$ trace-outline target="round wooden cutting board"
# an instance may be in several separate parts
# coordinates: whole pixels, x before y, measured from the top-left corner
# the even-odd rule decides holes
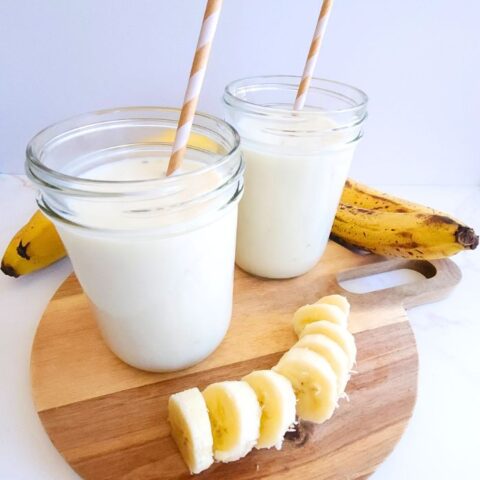
[[[144,372],[128,366],[114,356],[104,344],[90,312],[87,300],[74,276],[69,277],[52,298],[39,324],[32,350],[31,373],[34,400],[41,420],[54,445],[78,474],[88,480],[112,479],[186,479],[190,476],[170,435],[166,417],[167,399],[172,393],[197,385],[201,390],[212,382],[239,378],[255,369],[271,368],[296,339],[291,324],[292,313],[301,305],[314,302],[323,295],[335,292],[346,294],[352,305],[349,328],[355,334],[358,350],[358,363],[347,390],[349,401],[343,399],[333,418],[321,426],[302,422],[295,432],[288,433],[283,450],[254,450],[242,460],[228,464],[215,464],[197,478],[222,479],[366,479],[386,457],[399,439],[412,413],[416,397],[417,371],[417,353],[414,338],[404,308],[443,298],[460,279],[460,272],[453,262],[446,260],[432,262],[395,260],[387,261],[373,255],[359,256],[331,242],[319,265],[307,274],[296,279],[275,281],[259,279],[237,269],[235,278],[234,311],[231,327],[220,347],[205,361],[185,371],[160,374]],[[344,292],[337,281],[393,270],[398,268],[413,268],[426,277],[415,283],[361,295]]]

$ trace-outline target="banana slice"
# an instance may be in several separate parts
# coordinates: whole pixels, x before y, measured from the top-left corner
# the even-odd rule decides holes
[[[307,335],[316,334],[322,334],[334,340],[344,351],[347,355],[349,360],[349,371],[355,363],[357,351],[354,336],[345,328],[330,322],[323,320],[307,324],[300,334],[300,338],[301,338]]]
[[[334,371],[328,362],[318,354],[306,348],[293,348],[284,354],[273,370],[288,378],[292,384],[297,398],[297,406],[296,404],[297,415],[302,419],[318,423],[322,423],[331,417],[335,410],[337,398],[337,380]]]
[[[295,420],[295,414],[296,398],[291,384],[289,380],[283,376],[271,370],[261,370],[252,372],[241,379],[246,382],[252,387],[255,392],[262,411],[260,425],[260,434],[256,446],[257,449],[274,447],[281,449],[285,433]]]
[[[204,399],[198,388],[193,388],[171,395],[168,404],[168,418],[171,428],[171,434],[177,445],[184,460],[192,474],[199,473],[209,467],[213,462],[213,441],[207,407]]]
[[[347,317],[343,311],[338,306],[326,304],[317,304],[305,305],[299,308],[295,313],[293,319],[293,324],[296,334],[299,335],[305,326],[309,323],[316,321],[325,320],[346,327],[347,323]]]
[[[333,294],[331,295],[325,296],[319,299],[315,304],[330,304],[339,307],[348,318],[350,311],[350,304],[347,299],[347,298],[341,295],[337,294]]]
[[[209,414],[213,437],[214,458],[218,461],[227,462],[238,460],[247,454],[256,443],[259,435],[261,412],[255,392],[245,381],[225,381],[209,385],[203,392],[203,396],[207,405]]]
[[[302,337],[294,346],[294,348],[299,347],[306,348],[322,356],[330,365],[336,375],[337,383],[337,396],[340,397],[344,392],[347,383],[349,379],[349,360],[347,355],[339,345],[332,339],[322,334],[310,334]]]

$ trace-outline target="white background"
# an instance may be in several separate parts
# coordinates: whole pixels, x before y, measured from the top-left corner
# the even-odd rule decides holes
[[[480,97],[480,43],[479,34],[480,2],[474,0],[398,1],[366,0],[336,0],[316,73],[320,76],[347,82],[364,89],[371,97],[370,116],[364,141],[357,151],[352,176],[370,183],[397,184],[478,184],[480,179],[479,127]],[[0,0],[0,172],[22,173],[25,144],[32,135],[47,124],[84,111],[126,105],[180,105],[205,3],[199,0]],[[239,77],[261,74],[301,74],[321,0],[225,0],[222,14],[200,104],[202,110],[222,115],[221,94],[226,83]]]
[[[336,0],[316,75],[348,82],[365,90],[371,98],[366,134],[354,162],[352,176],[372,184],[479,185],[480,176],[479,130],[480,94],[480,2],[473,0],[402,0]],[[201,0],[0,0],[0,172],[22,173],[25,143],[41,128],[60,119],[89,110],[126,105],[180,105],[205,2]],[[477,434],[480,375],[478,353],[478,252],[469,252],[456,258],[465,278],[448,300],[411,310],[408,314],[416,335],[420,360],[418,402],[407,432],[391,456],[381,466],[374,478],[391,480],[462,479],[476,478],[480,465]],[[51,445],[34,410],[30,392],[29,357],[36,325],[50,297],[72,268],[67,259],[44,271],[16,280],[0,275],[0,412],[0,480],[58,480],[77,478]],[[202,110],[222,115],[221,96],[225,83],[240,77],[261,74],[300,74],[322,0],[225,0],[224,7],[200,104]],[[478,187],[389,187],[390,191],[450,212],[478,228]],[[22,179],[0,175],[0,254],[12,236],[35,209],[33,191]]]

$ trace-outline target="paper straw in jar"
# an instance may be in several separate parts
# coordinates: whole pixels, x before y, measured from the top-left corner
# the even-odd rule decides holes
[[[301,110],[304,106],[310,83],[317,61],[322,41],[327,25],[333,3],[333,0],[323,0],[321,9],[310,47],[304,69],[301,81],[298,88],[293,110]]]
[[[173,147],[166,174],[167,176],[172,174],[180,166],[187,147],[187,144],[200,93],[203,83],[212,43],[218,23],[221,8],[223,0],[208,0],[205,11],[188,82],[174,140]]]

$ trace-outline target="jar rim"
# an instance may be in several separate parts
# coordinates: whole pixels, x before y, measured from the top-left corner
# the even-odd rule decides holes
[[[271,114],[291,116],[293,111],[297,116],[307,117],[311,117],[328,114],[333,114],[354,113],[365,109],[368,103],[368,95],[362,90],[343,82],[316,77],[312,77],[310,89],[314,89],[329,93],[335,93],[334,88],[340,88],[348,90],[356,98],[350,98],[354,103],[352,106],[339,108],[325,109],[304,109],[297,111],[285,108],[280,108],[276,106],[262,105],[242,98],[238,96],[239,91],[245,92],[249,89],[259,91],[261,86],[294,87],[297,89],[302,77],[291,75],[262,75],[241,78],[228,83],[224,91],[223,99],[226,104],[240,109],[249,113],[253,113],[261,115],[271,115]]]
[[[43,188],[61,190],[70,194],[106,196],[110,197],[141,194],[158,188],[172,185],[177,182],[203,175],[222,166],[238,153],[240,144],[240,137],[235,128],[225,121],[215,116],[202,112],[196,112],[193,121],[193,126],[197,125],[195,119],[202,119],[221,126],[231,137],[229,150],[224,153],[216,153],[219,158],[215,162],[194,170],[165,177],[137,180],[101,180],[70,175],[49,167],[41,160],[42,152],[49,144],[59,140],[64,136],[73,132],[116,121],[117,120],[102,120],[101,117],[118,114],[134,114],[141,115],[136,117],[132,115],[122,120],[141,119],[159,119],[152,114],[173,114],[180,115],[180,109],[173,107],[139,106],[131,106],[97,110],[76,115],[50,125],[41,130],[28,142],[26,150],[26,174]],[[101,190],[102,186],[109,187],[107,193]],[[99,116],[98,121],[91,121],[95,116]],[[226,140],[225,135],[218,131],[222,138]],[[139,187],[140,191],[134,190],[135,185]],[[159,142],[169,144],[172,142]],[[75,126],[80,122],[81,126]]]

